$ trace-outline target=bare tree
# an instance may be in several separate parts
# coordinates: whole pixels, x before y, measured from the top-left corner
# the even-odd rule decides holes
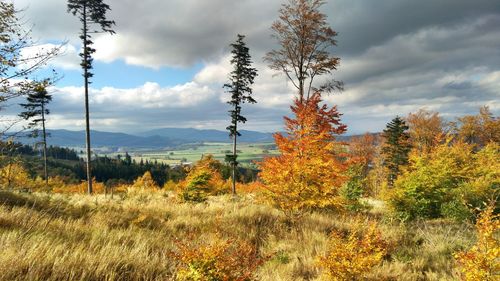
[[[18,15],[21,11],[15,9],[14,4],[1,1],[0,4],[0,110],[6,106],[9,100],[26,95],[36,88],[39,83],[31,78],[36,71],[45,66],[49,61],[60,53],[63,44],[52,48],[41,49],[36,46],[35,42],[31,39],[30,30],[24,29],[19,19]],[[20,119],[2,119],[2,128],[0,128],[0,136],[3,140],[7,135],[12,136],[12,134],[6,134]],[[53,77],[45,80],[49,84],[54,82],[56,78],[55,72]],[[35,52],[22,52],[29,49],[34,50],[39,50]]]
[[[314,82],[316,78],[322,75],[328,74],[337,69],[340,59],[332,55],[331,52],[336,43],[335,37],[337,34],[328,24],[326,20],[326,15],[320,12],[319,9],[325,2],[324,0],[288,0],[288,4],[283,4],[279,12],[279,19],[273,23],[271,28],[273,32],[272,37],[276,39],[280,45],[280,49],[269,51],[263,59],[269,63],[270,68],[284,73],[286,76],[298,90],[299,98],[300,102],[309,100],[311,93],[316,91],[323,92],[331,92],[335,90],[341,90],[343,86],[342,82],[331,79],[316,86]]]

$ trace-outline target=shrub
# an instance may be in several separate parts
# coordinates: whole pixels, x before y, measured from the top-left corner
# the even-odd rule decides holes
[[[212,155],[205,156],[192,168],[184,181],[180,183],[181,189],[182,187],[181,197],[184,201],[199,202],[205,201],[209,195],[216,195],[227,191],[226,184],[222,177],[220,170],[221,166],[220,162],[214,159]]]
[[[143,175],[143,176],[137,178],[131,186],[127,189],[127,193],[148,193],[157,191],[159,188],[155,181],[154,181],[150,172],[146,171]]]
[[[354,230],[346,237],[337,231],[332,232],[329,241],[329,246],[327,254],[319,258],[319,265],[325,270],[325,274],[332,280],[359,280],[365,276],[372,268],[381,262],[386,253],[387,243],[381,238],[381,234],[375,223],[371,223],[365,233],[361,236],[359,230]]]
[[[494,207],[491,206],[481,213],[476,223],[477,238],[477,242],[472,248],[467,251],[456,253],[454,258],[457,260],[463,280],[469,281],[478,280],[489,281],[498,280],[498,276],[500,275],[500,238],[499,240],[500,223],[499,216],[493,214]]]
[[[7,188],[31,188],[33,182],[30,177],[28,173],[23,166],[17,163],[12,163],[6,165],[0,169],[0,187]]]
[[[410,165],[396,181],[394,189],[389,189],[387,195],[389,204],[398,218],[404,220],[413,219],[418,217],[435,218],[446,216],[458,219],[471,217],[469,207],[479,207],[497,193],[500,182],[500,152],[498,144],[490,144],[478,152],[474,154],[474,146],[458,142],[451,145],[447,143],[437,146],[434,150],[427,153],[412,153],[410,157]]]
[[[361,210],[365,207],[360,201],[365,192],[366,179],[363,176],[362,172],[363,166],[359,165],[353,165],[349,168],[347,172],[349,179],[343,186],[340,191],[340,193],[344,199],[346,203],[346,208],[353,211]]]
[[[249,280],[254,280],[254,274],[256,270],[262,263],[263,259],[259,258],[255,247],[246,242],[235,240],[226,240],[217,238],[200,245],[195,243],[176,241],[177,251],[170,254],[178,263],[177,267],[176,280],[182,281],[195,280],[217,281],[234,280],[244,281]]]

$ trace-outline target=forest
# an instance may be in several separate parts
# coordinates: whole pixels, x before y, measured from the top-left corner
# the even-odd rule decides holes
[[[68,14],[77,18],[82,28],[74,32],[81,42],[82,104],[85,108],[86,148],[80,153],[70,148],[50,145],[50,138],[46,132],[55,96],[50,93],[64,77],[42,71],[50,61],[60,56],[64,43],[45,52],[26,57],[22,51],[36,44],[23,23],[22,11],[11,2],[1,0],[0,8],[0,112],[14,102],[22,108],[15,119],[3,118],[0,136],[0,280],[337,280],[500,280],[500,118],[488,104],[478,107],[476,113],[451,116],[428,108],[392,116],[382,131],[356,135],[348,133],[350,128],[338,106],[328,101],[344,94],[345,84],[332,74],[343,71],[339,59],[331,50],[337,46],[337,32],[330,26],[322,9],[327,2],[322,0],[289,0],[282,4],[270,28],[275,46],[263,56],[269,71],[279,74],[287,81],[291,96],[281,131],[274,134],[274,147],[278,151],[253,162],[251,166],[242,165],[239,139],[244,124],[254,121],[247,114],[259,102],[254,85],[256,77],[269,74],[256,68],[244,35],[235,34],[236,40],[229,45],[231,70],[221,87],[227,97],[227,133],[232,149],[225,151],[224,161],[205,153],[197,162],[175,165],[154,161],[135,161],[127,151],[112,157],[95,153],[91,147],[89,90],[93,77],[101,74],[93,68],[96,49],[93,37],[97,32],[115,36],[116,22],[109,17],[113,8],[101,0],[64,0]],[[25,137],[37,140],[31,145],[21,143]]]

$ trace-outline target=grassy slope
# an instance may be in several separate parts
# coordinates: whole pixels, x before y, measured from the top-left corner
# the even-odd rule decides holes
[[[270,207],[258,204],[249,195],[233,203],[228,197],[211,198],[210,203],[193,205],[177,203],[173,195],[161,194],[136,196],[126,199],[116,197],[112,200],[101,196],[33,194],[23,195],[0,191],[0,280],[171,280],[175,270],[175,265],[167,253],[173,249],[175,239],[192,235],[195,239],[209,240],[217,230],[225,236],[242,238],[259,246],[260,253],[274,255],[258,271],[258,280],[321,280],[320,271],[315,265],[317,257],[325,252],[329,232],[333,229],[347,230],[355,226],[351,215],[342,215],[313,213],[292,224],[278,211]],[[453,269],[452,252],[472,245],[473,235],[471,226],[441,221],[420,222],[404,226],[380,220],[379,215],[371,213],[362,216],[378,219],[385,236],[392,246],[390,254],[382,264],[370,273],[371,280],[456,280],[457,276]]]

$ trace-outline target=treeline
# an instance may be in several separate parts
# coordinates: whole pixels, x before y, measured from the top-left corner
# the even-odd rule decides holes
[[[437,112],[422,110],[412,113],[405,117],[397,117],[388,123],[382,134],[375,136],[370,134],[352,139],[349,144],[349,153],[356,163],[351,169],[351,178],[347,185],[347,193],[352,197],[368,196],[379,198],[387,202],[396,217],[402,220],[409,220],[419,218],[436,218],[445,217],[460,220],[472,218],[476,209],[484,209],[485,204],[495,204],[495,214],[500,211],[498,201],[500,181],[500,118],[494,116],[486,106],[481,108],[478,114],[459,117],[452,121],[447,121]]]
[[[115,158],[111,158],[107,156],[95,156],[92,161],[92,170],[94,179],[109,186],[132,183],[134,180],[148,172],[150,173],[156,185],[162,187],[166,182],[171,181],[176,183],[182,180],[186,177],[186,172],[189,167],[177,166],[173,166],[155,161],[150,161],[146,160],[136,161],[127,153],[123,155],[119,155]],[[76,183],[86,180],[86,163],[80,158],[75,150],[68,148],[53,146],[47,148],[49,177],[59,177],[70,183]],[[32,146],[24,144],[12,142],[0,142],[1,156],[2,167],[14,163],[18,163],[25,167],[29,175],[33,178],[43,175],[43,166],[40,156],[41,152]],[[255,170],[240,167],[238,174],[241,182],[250,182],[255,180],[257,176],[257,171]],[[217,167],[224,179],[230,178],[230,168],[226,165],[221,165]]]
[[[47,149],[47,157],[50,157],[54,159],[71,160],[77,161],[80,159],[76,151],[72,149],[62,147],[54,146],[49,146]],[[42,152],[36,149],[30,145],[15,143],[13,145],[14,153],[33,156],[40,155]],[[0,146],[6,146],[5,142],[4,144],[0,144]]]

